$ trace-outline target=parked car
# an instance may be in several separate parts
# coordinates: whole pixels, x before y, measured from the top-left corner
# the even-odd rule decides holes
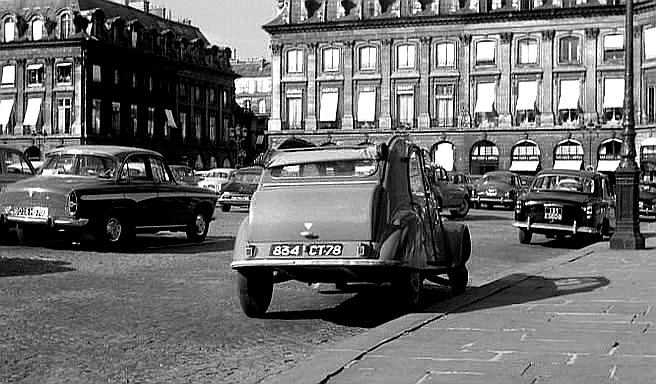
[[[223,212],[228,212],[233,206],[238,207],[249,207],[251,202],[251,198],[258,186],[263,172],[263,167],[259,166],[253,166],[251,167],[245,167],[233,172],[227,184],[222,187],[222,192],[218,200],[220,207]]]
[[[0,145],[0,190],[3,190],[7,184],[10,184],[20,180],[34,176],[36,172],[32,164],[21,151],[12,147],[4,145]]]
[[[547,169],[538,173],[527,193],[519,198],[516,205],[514,226],[519,229],[519,242],[523,244],[529,244],[534,233],[543,234],[551,237],[555,236],[574,235],[581,234],[594,237],[609,236],[613,233],[616,223],[615,210],[615,196],[607,176],[600,173],[584,171]]]
[[[339,288],[350,282],[390,283],[401,304],[418,305],[424,278],[450,286],[457,294],[465,290],[468,279],[466,264],[470,256],[471,245],[468,227],[462,223],[442,222],[427,178],[421,149],[403,136],[394,136],[388,145],[333,146],[278,151],[266,165],[260,186],[254,194],[250,213],[241,224],[237,234],[231,267],[238,272],[238,290],[242,309],[249,316],[263,316],[270,303],[275,283],[287,280],[296,280],[308,283],[335,283]]]
[[[160,154],[149,150],[129,147],[88,145],[64,147],[48,152],[40,175],[8,185],[4,193],[0,194],[0,221],[18,226],[22,230],[37,229],[41,230],[50,229],[55,235],[61,231],[92,236],[104,245],[114,247],[127,244],[136,233],[153,233],[164,230],[185,232],[191,241],[201,241],[206,238],[217,198],[215,194],[197,187],[178,184]]]
[[[474,196],[474,182],[471,177],[468,173],[460,172],[450,172],[449,178],[453,184],[462,185],[467,190],[470,197]]]
[[[202,180],[197,183],[199,187],[211,190],[220,195],[222,188],[229,182],[230,176],[237,170],[230,168],[214,168],[206,173]]]
[[[496,205],[501,205],[507,208],[511,209],[515,206],[515,202],[518,196],[522,194],[522,184],[518,175],[514,173],[506,171],[492,171],[484,174],[475,187],[474,205],[478,210],[484,203],[489,209]]]
[[[640,185],[639,198],[639,211],[640,217],[645,219],[656,220],[656,182],[652,181],[641,181]]]
[[[456,179],[452,178],[444,168],[436,166],[429,166],[427,172],[429,176],[429,180],[431,185],[439,207],[448,209],[452,217],[459,218],[465,217],[468,213],[470,208],[470,195],[463,175],[459,174]],[[455,184],[454,180],[460,182]]]
[[[182,184],[196,186],[199,180],[199,177],[195,175],[193,168],[183,165],[170,165],[169,167],[174,176],[175,180]]]

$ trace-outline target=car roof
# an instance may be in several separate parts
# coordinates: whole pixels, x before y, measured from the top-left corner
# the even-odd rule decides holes
[[[46,155],[59,154],[103,154],[114,157],[121,158],[133,154],[144,154],[162,157],[160,153],[150,150],[141,148],[122,146],[100,145],[74,145],[72,146],[60,147],[47,152]]]
[[[0,150],[10,152],[23,154],[23,152],[14,147],[7,145],[0,144]]]
[[[213,168],[211,169],[203,172],[233,172],[237,170],[233,168],[232,168]]]
[[[258,166],[251,166],[247,167],[243,167],[236,170],[236,172],[241,173],[258,173],[262,172],[263,168],[264,167]]]
[[[489,175],[508,175],[508,176],[512,175],[513,176],[518,175],[514,173],[509,171],[489,171],[491,172],[487,172],[482,176]]]
[[[299,148],[276,151],[268,162],[267,167],[274,167],[295,164],[301,164],[313,162],[338,161],[341,160],[358,160],[377,159],[377,153],[375,145],[367,145],[365,146],[327,146],[321,147]]]
[[[597,176],[604,176],[597,172],[578,170],[556,169],[552,168],[548,168],[541,171],[535,177],[545,174],[558,174],[574,176],[592,177]]]

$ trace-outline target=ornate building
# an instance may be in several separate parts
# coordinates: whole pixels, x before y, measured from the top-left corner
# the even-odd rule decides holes
[[[0,142],[20,148],[34,159],[42,158],[42,153],[54,147],[71,144],[116,144],[149,148],[162,152],[172,162],[187,163],[198,168],[235,163],[238,145],[228,137],[228,128],[233,125],[232,107],[234,96],[234,79],[238,77],[230,67],[231,49],[211,46],[199,29],[187,23],[180,23],[107,0],[46,0],[27,2],[15,0],[0,2]]]
[[[396,130],[406,131],[431,153],[434,161],[446,167],[477,174],[501,168],[526,173],[549,167],[590,168],[612,172],[620,160],[624,82],[624,2],[612,0],[279,0],[279,15],[263,28],[271,35],[273,90],[268,139],[273,148],[291,135],[318,143],[337,142],[356,144],[363,142],[382,142]],[[656,3],[652,0],[635,0],[634,57],[637,143],[655,134],[656,44]]]

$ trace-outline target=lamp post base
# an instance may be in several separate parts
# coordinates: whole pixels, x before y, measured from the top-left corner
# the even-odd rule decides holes
[[[645,249],[645,240],[644,236],[640,233],[615,233],[610,240],[610,248],[618,250],[636,250]]]
[[[616,230],[610,240],[610,248],[620,250],[636,250],[645,248],[645,238],[640,232],[639,214],[638,211],[639,181],[640,171],[633,159],[624,159],[616,171],[617,198],[616,203]]]

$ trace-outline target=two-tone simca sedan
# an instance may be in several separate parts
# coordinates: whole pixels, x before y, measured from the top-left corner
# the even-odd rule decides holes
[[[238,272],[238,290],[242,307],[247,316],[262,316],[269,307],[275,283],[287,280],[295,280],[308,283],[333,283],[340,288],[351,282],[390,283],[403,304],[418,305],[424,279],[451,286],[454,293],[465,291],[468,279],[466,264],[471,254],[471,242],[468,228],[464,224],[442,222],[426,176],[422,150],[403,136],[394,136],[388,144],[355,146],[336,146],[281,150],[272,155],[265,168],[260,186],[254,195],[249,215],[242,223],[237,234],[231,267]]]
[[[233,207],[249,208],[251,202],[251,198],[259,184],[262,176],[263,168],[259,166],[242,167],[236,171],[231,173],[229,180],[226,184],[222,186],[221,193],[218,201],[222,212],[228,212]]]
[[[548,169],[540,172],[533,181],[528,191],[517,200],[514,226],[519,229],[519,242],[523,244],[529,244],[534,233],[543,234],[550,237],[580,234],[597,238],[611,235],[615,227],[615,196],[607,176],[600,173],[574,170],[566,170]]]
[[[51,229],[55,234],[61,230],[91,236],[107,246],[119,246],[128,243],[136,233],[153,233],[166,230],[186,232],[187,237],[193,241],[205,240],[212,219],[217,198],[215,193],[196,187],[179,185],[160,154],[153,151],[129,147],[88,145],[58,148],[46,154],[41,174],[31,178],[8,185],[0,197],[0,220],[7,227],[14,227],[23,232],[32,229]]]
[[[514,207],[518,196],[522,194],[522,184],[518,175],[514,173],[506,171],[494,171],[485,173],[478,183],[475,187],[475,194],[473,197],[475,208],[479,209],[484,203],[489,209],[496,205],[500,205],[510,209]]]

